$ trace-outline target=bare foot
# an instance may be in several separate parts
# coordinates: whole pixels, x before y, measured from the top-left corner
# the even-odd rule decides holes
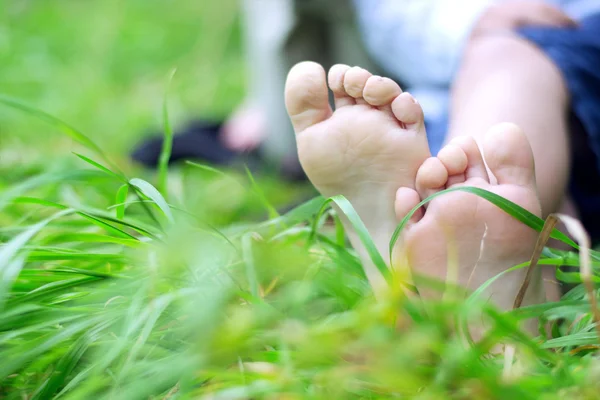
[[[486,200],[473,194],[462,192],[452,192],[431,200],[424,214],[415,217],[403,235],[409,266],[418,273],[446,280],[450,252],[456,251],[458,284],[475,289],[492,277],[513,266],[530,260],[537,238],[537,233]],[[541,210],[536,187],[533,154],[526,137],[519,128],[511,124],[500,124],[490,129],[483,142],[485,160],[493,176],[488,176],[488,171],[476,142],[472,137],[456,138],[441,150],[437,157],[430,158],[423,163],[417,175],[416,189],[422,199],[442,189],[460,186],[475,186],[497,194],[540,216]],[[485,295],[503,309],[510,309],[523,281],[526,271],[522,269],[508,274],[496,281]],[[545,299],[541,276],[538,270],[526,295],[524,304],[540,303]],[[411,203],[415,190],[402,188],[398,191],[396,208],[400,219],[417,203]]]
[[[293,67],[288,76],[285,95],[286,106],[297,136],[297,144],[300,161],[307,175],[316,188],[326,197],[342,194],[350,201],[365,224],[381,254],[386,256],[389,241],[396,226],[394,205],[396,192],[399,187],[414,188],[417,171],[423,162],[430,156],[424,126],[422,109],[410,94],[402,92],[399,86],[390,79],[372,75],[364,69],[342,65],[333,66],[328,75],[329,87],[334,94],[335,112],[329,105],[325,72],[320,65],[310,62],[303,62]],[[345,220],[350,240],[361,256],[371,283],[377,287],[381,282],[378,272],[369,266],[369,260],[362,245]],[[412,200],[418,201],[418,193],[413,191]]]

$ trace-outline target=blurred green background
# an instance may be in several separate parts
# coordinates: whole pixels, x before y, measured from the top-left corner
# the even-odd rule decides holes
[[[170,119],[175,128],[193,117],[223,118],[242,100],[244,89],[244,70],[238,0],[167,1],[163,0],[63,0],[31,1],[0,0],[0,92],[18,98],[67,122],[88,135],[115,158],[123,157],[143,136],[162,131],[161,109],[170,73],[176,67],[177,71],[169,92]],[[31,162],[42,154],[67,154],[75,148],[71,141],[37,119],[0,107],[0,164],[5,166]]]

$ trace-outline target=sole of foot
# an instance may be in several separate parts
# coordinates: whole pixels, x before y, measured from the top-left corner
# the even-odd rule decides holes
[[[473,194],[464,192],[452,192],[433,199],[424,211],[412,218],[403,235],[408,263],[414,272],[447,281],[454,281],[463,286],[474,289],[511,267],[529,260],[537,240],[537,232],[512,217],[488,201]],[[396,208],[398,218],[402,218],[417,204],[414,200],[415,193],[424,198],[443,189],[464,186],[478,187],[499,195],[540,216],[541,208],[536,187],[533,154],[527,138],[517,126],[510,124],[500,124],[492,128],[485,136],[482,145],[485,161],[475,140],[471,137],[460,137],[453,140],[440,151],[437,157],[431,157],[424,162],[417,173],[415,188],[400,188],[397,193]],[[526,268],[506,274],[494,282],[485,293],[485,297],[504,310],[511,308],[525,277]],[[538,270],[534,277],[523,304],[533,304],[546,301],[541,275]]]
[[[309,179],[324,197],[342,194],[349,200],[366,226],[381,254],[387,254],[387,246],[397,223],[395,215],[395,197],[398,187],[414,188],[418,169],[430,155],[424,125],[423,112],[417,101],[408,93],[403,93],[400,87],[391,79],[373,75],[362,68],[343,65],[336,65],[330,69],[328,76],[320,65],[312,62],[303,62],[293,67],[288,75],[285,92],[286,107],[295,131],[300,162]],[[364,262],[368,258],[362,245],[343,216],[352,244],[359,253]],[[377,286],[381,283],[372,267],[365,266],[371,283]],[[329,104],[329,89],[333,93],[335,112]],[[414,199],[418,201],[418,194],[414,192]]]

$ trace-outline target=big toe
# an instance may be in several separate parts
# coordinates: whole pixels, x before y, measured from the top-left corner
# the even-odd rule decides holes
[[[331,115],[332,111],[328,101],[328,92],[325,72],[322,66],[313,62],[301,62],[293,67],[288,74],[285,90],[285,102],[288,113],[295,131],[299,133],[311,126],[325,120]]]
[[[535,186],[535,174],[533,153],[527,137],[519,127],[513,124],[506,123],[496,125],[489,130],[484,139],[483,146],[484,154],[487,165],[496,178],[499,184],[511,184],[523,186]]]

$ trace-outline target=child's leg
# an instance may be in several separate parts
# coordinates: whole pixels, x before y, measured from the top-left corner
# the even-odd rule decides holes
[[[569,175],[569,146],[567,122],[568,100],[567,91],[560,73],[552,61],[533,45],[513,35],[480,37],[469,44],[452,91],[450,118],[450,129],[447,140],[457,136],[468,135],[480,141],[489,127],[500,122],[512,122],[521,127],[527,136],[532,147],[536,165],[536,177],[543,215],[558,211],[563,201]]]

